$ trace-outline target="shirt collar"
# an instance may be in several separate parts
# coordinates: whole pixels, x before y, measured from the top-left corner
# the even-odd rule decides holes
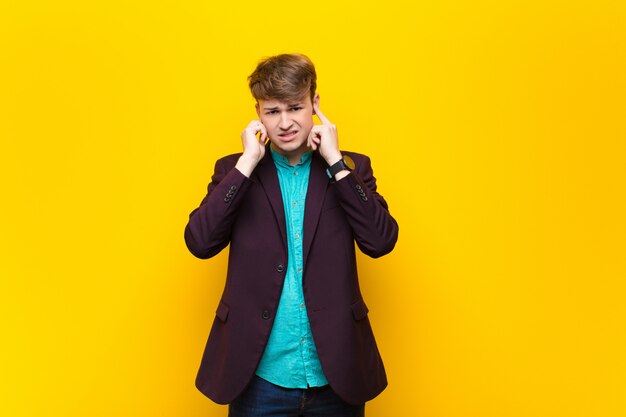
[[[311,162],[313,151],[311,150],[307,151],[303,154],[299,163],[292,167],[289,163],[288,158],[275,151],[271,145],[270,147],[271,155],[276,165],[285,168],[293,168],[305,165]]]

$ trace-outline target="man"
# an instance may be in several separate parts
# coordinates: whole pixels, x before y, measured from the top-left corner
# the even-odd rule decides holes
[[[243,152],[218,159],[206,196],[191,214],[185,230],[185,241],[191,253],[201,259],[211,258],[230,244],[226,282],[196,380],[197,389],[217,403],[229,404],[229,416],[364,416],[364,403],[377,396],[387,385],[385,372],[367,316],[368,311],[360,292],[356,267],[355,244],[368,256],[378,257],[392,251],[397,239],[399,227],[388,211],[386,202],[378,192],[368,156],[339,150],[337,129],[319,110],[320,97],[316,92],[316,73],[313,63],[304,55],[284,54],[262,60],[249,78],[250,89],[256,101],[257,120],[251,121],[241,135]],[[313,116],[317,115],[323,124],[314,125]]]

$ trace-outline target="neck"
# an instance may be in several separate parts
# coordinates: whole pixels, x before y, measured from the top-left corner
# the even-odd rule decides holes
[[[283,156],[286,157],[290,165],[293,166],[297,165],[301,160],[304,153],[309,149],[305,142],[301,147],[295,150],[290,152],[286,152],[277,148],[272,144],[270,145],[274,151]]]

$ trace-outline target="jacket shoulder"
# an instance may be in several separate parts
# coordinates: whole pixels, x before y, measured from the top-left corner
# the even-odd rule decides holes
[[[371,167],[371,160],[369,156],[361,153],[350,151],[344,150],[340,150],[341,154],[345,156],[349,156],[353,160],[358,172],[360,167]]]
[[[368,160],[371,158],[370,157],[364,154],[347,150],[340,150],[341,154],[344,155],[350,156],[356,163],[357,159],[359,161],[363,161]]]

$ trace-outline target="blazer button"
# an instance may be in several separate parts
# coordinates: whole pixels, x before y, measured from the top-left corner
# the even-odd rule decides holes
[[[284,270],[284,266],[281,264],[279,264],[276,269],[277,269],[278,272],[283,272]]]
[[[262,314],[262,318],[265,320],[268,320],[270,318],[270,314],[269,310],[264,310]]]

